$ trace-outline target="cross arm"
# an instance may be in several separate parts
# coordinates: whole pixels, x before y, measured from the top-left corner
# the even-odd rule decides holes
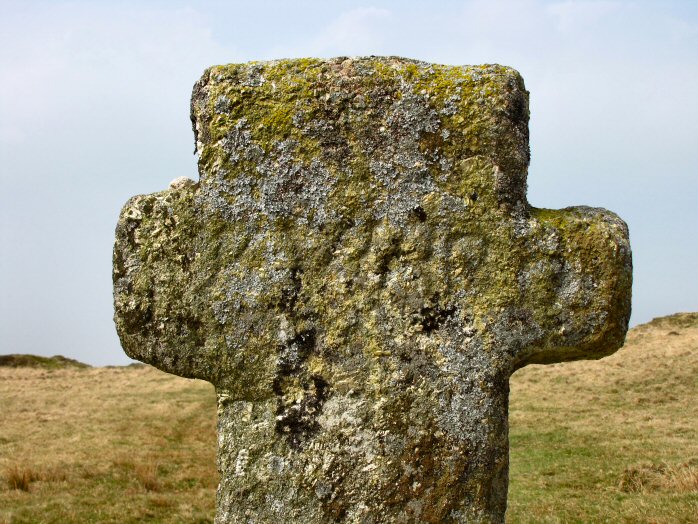
[[[206,320],[202,318],[203,308],[196,302],[197,294],[191,287],[196,286],[191,268],[198,257],[196,246],[197,224],[194,202],[196,187],[192,180],[180,181],[165,191],[132,197],[124,206],[119,217],[113,254],[113,268],[115,323],[123,348],[129,357],[151,364],[164,371],[191,378],[213,380],[214,372],[209,364],[217,348],[208,344],[204,333]]]
[[[537,254],[519,274],[519,283],[526,302],[538,305],[534,315],[541,330],[541,335],[536,344],[522,352],[517,359],[516,368],[529,364],[600,358],[616,351],[624,342],[631,309],[632,262],[627,225],[615,214],[604,209],[585,207],[572,207],[560,210],[533,209],[531,215],[533,224],[530,237],[530,250]]]

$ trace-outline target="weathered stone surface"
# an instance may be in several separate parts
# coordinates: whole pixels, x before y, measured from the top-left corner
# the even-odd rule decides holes
[[[553,210],[531,208],[526,199],[528,96],[518,72],[502,66],[448,67],[395,58],[287,60],[211,67],[194,87],[191,111],[199,160],[200,182],[175,181],[165,192],[131,198],[120,215],[114,254],[115,320],[126,354],[174,374],[208,380],[216,385],[219,401],[219,465],[218,522],[295,523],[502,522],[506,505],[508,455],[507,412],[509,375],[524,364],[603,357],[623,344],[630,311],[631,258],[626,225],[609,211],[584,207]]]

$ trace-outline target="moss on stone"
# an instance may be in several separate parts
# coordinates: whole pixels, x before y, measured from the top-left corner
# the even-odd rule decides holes
[[[627,327],[631,279],[630,253],[625,224],[610,212],[588,208],[545,210],[529,207],[525,194],[528,153],[528,95],[518,72],[498,65],[450,67],[390,57],[271,61],[210,67],[193,89],[192,115],[199,156],[200,182],[129,200],[120,217],[114,254],[115,320],[127,354],[179,375],[211,380],[219,391],[221,485],[217,520],[224,523],[253,513],[258,521],[489,522],[502,520],[506,502],[508,376],[526,363],[600,357],[620,347]]]

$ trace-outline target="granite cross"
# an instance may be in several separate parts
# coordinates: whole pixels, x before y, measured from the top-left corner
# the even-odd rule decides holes
[[[517,71],[497,65],[451,67],[392,57],[283,60],[210,67],[195,85],[190,109],[199,160],[199,182],[177,178],[166,191],[129,199],[119,216],[114,253],[115,322],[126,354],[170,373],[212,381],[218,394],[219,474],[216,523],[314,523],[503,522],[508,480],[508,379],[515,370],[528,364],[603,357],[622,346],[630,314],[631,256],[626,225],[613,213],[596,208],[536,209],[526,202],[529,96]]]

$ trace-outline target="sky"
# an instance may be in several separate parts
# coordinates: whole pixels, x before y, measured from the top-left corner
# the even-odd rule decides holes
[[[5,353],[60,354],[95,365],[130,363],[122,351],[113,324],[111,261],[114,231],[120,208],[130,196],[162,190],[177,176],[198,177],[188,108],[191,88],[206,67],[216,64],[309,56],[396,55],[444,64],[500,63],[519,69],[531,94],[529,201],[533,206],[555,208],[581,204],[609,208],[629,224],[634,260],[633,325],[680,311],[698,310],[698,1],[456,1],[202,1],[0,1],[0,351]]]

